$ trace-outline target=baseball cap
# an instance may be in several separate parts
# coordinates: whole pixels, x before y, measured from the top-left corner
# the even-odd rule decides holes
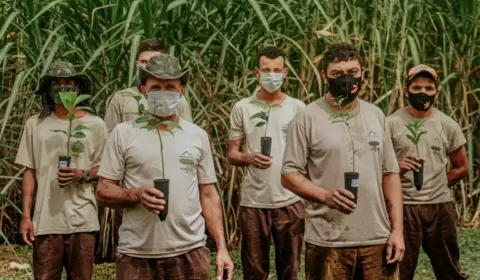
[[[420,73],[428,74],[434,81],[436,86],[438,86],[438,78],[437,74],[435,70],[429,66],[424,64],[420,64],[410,69],[408,73],[407,83],[407,87]]]

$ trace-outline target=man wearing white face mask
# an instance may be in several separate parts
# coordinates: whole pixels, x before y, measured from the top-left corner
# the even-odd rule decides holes
[[[133,96],[141,96],[140,103],[147,107],[147,102],[138,88],[139,85],[138,72],[137,72],[136,83],[133,87],[120,90],[110,96],[106,103],[107,105],[104,120],[110,133],[117,124],[138,118],[138,105]],[[160,54],[166,53],[166,48],[163,42],[160,39],[154,38],[142,40],[138,47],[138,59],[136,62],[137,71],[139,66],[145,67],[150,57]],[[180,99],[179,114],[181,118],[192,122],[192,115],[190,107],[186,98],[182,95]]]
[[[276,249],[276,268],[278,279],[297,279],[304,233],[304,208],[300,198],[281,186],[281,168],[287,128],[290,122],[297,113],[306,106],[303,102],[288,96],[280,90],[288,71],[285,67],[285,55],[280,48],[269,47],[261,51],[258,57],[259,66],[255,69],[255,73],[260,82],[260,89],[251,96],[236,103],[232,111],[230,119],[231,123],[229,149],[228,157],[231,164],[238,166],[246,166],[246,173],[242,190],[240,217],[240,223],[242,234],[242,242],[241,249],[244,279],[268,279],[269,269],[270,240],[273,236]],[[262,155],[261,150],[261,138],[265,136],[272,138],[270,156]],[[271,107],[269,117],[267,111],[259,103],[267,104]],[[265,120],[251,118],[262,114]],[[245,143],[245,150],[241,151],[241,145]],[[257,125],[262,122],[266,123],[262,126]]]
[[[152,130],[142,128],[145,124],[139,124],[134,120],[117,125],[112,131],[105,147],[99,170],[100,181],[97,190],[97,200],[99,204],[107,207],[124,209],[123,221],[119,231],[119,241],[116,274],[116,279],[210,279],[210,260],[209,251],[206,247],[205,226],[215,242],[217,250],[216,262],[218,279],[232,279],[234,267],[227,250],[225,241],[220,197],[215,187],[217,180],[208,135],[203,129],[179,117],[178,110],[181,96],[186,89],[181,80],[185,80],[188,69],[181,69],[179,62],[174,56],[162,54],[151,57],[146,66],[140,68],[140,78],[142,91],[148,100],[149,114],[161,122],[166,121],[174,122],[182,128],[169,128],[162,124]],[[153,187],[154,179],[161,178],[170,178],[168,197],[168,216],[165,216],[164,208],[166,204],[164,194]],[[119,186],[121,180],[125,188]],[[169,134],[168,129],[175,135]],[[163,148],[161,153],[160,142]]]

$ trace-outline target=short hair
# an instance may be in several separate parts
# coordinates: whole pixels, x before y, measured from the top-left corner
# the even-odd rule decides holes
[[[285,54],[283,50],[277,47],[266,47],[259,52],[258,57],[258,66],[260,66],[260,59],[263,55],[264,56],[270,59],[274,59],[279,57],[283,57],[285,61]]]
[[[336,63],[342,61],[358,60],[361,66],[362,64],[362,60],[355,46],[351,44],[347,43],[337,43],[329,46],[324,54],[323,61],[323,69],[326,73],[329,63]]]
[[[156,38],[151,38],[143,40],[139,43],[138,49],[137,56],[141,53],[145,51],[156,51],[164,53],[166,52],[166,47],[163,42],[160,39]]]

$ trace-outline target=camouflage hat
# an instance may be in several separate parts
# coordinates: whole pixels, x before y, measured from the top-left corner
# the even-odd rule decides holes
[[[80,94],[91,94],[91,81],[89,77],[85,74],[76,72],[72,64],[67,62],[60,61],[56,61],[51,64],[45,75],[41,77],[35,94],[39,95],[43,95],[48,93],[48,89],[52,81],[58,79],[64,78],[65,79],[72,79],[76,81],[80,86]]]
[[[408,73],[407,84],[408,87],[414,79],[420,74],[422,73],[426,74],[431,77],[434,81],[436,86],[438,86],[438,76],[435,70],[429,66],[424,64],[420,64],[410,69]]]
[[[144,83],[146,78],[151,77],[158,79],[165,80],[169,80],[181,78],[185,76],[190,70],[187,68],[182,69],[177,58],[171,55],[167,54],[160,54],[151,57],[145,67],[139,65],[139,74],[140,80],[142,84]]]

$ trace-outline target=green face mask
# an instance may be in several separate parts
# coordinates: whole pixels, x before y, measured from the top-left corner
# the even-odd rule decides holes
[[[76,92],[77,90],[76,86],[54,86],[50,88],[50,92],[51,96],[54,101],[55,104],[62,104],[60,93],[67,92]]]

